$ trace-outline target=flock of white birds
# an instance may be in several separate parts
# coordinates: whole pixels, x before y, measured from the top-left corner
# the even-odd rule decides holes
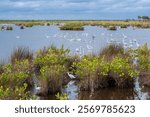
[[[65,39],[67,41],[68,41],[73,44],[76,43],[84,43],[85,47],[81,46],[78,47],[74,50],[75,54],[79,55],[81,57],[85,54],[85,50],[89,53],[87,54],[92,54],[93,52],[94,47],[94,43],[97,38],[98,40],[100,36],[97,35],[97,37],[95,34],[91,34],[86,32],[80,33],[71,33],[67,32],[65,33],[58,33],[51,35],[45,34],[45,38],[48,39],[56,39],[54,38]],[[125,52],[128,48],[137,49],[140,45],[137,40],[138,39],[128,39],[128,36],[124,34],[121,34],[122,36],[120,40],[115,39],[115,35],[113,38],[113,34],[109,34],[109,36],[108,38],[108,34],[104,33],[99,34],[104,37],[107,36],[107,40],[106,43],[109,44],[119,44],[123,45],[124,51]],[[16,39],[20,39],[21,38],[18,34],[16,37]]]

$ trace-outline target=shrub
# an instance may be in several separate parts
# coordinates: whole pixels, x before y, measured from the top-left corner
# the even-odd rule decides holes
[[[109,76],[113,78],[116,83],[117,86],[120,87],[133,87],[134,80],[133,78],[137,76],[138,76],[138,72],[134,70],[134,66],[133,68],[130,62],[129,58],[124,58],[116,57],[112,60],[111,65],[111,67]]]
[[[31,81],[32,75],[32,73],[30,69],[31,69],[28,60],[25,60],[21,62],[17,61],[15,65],[9,64],[4,65],[2,68],[2,73],[0,75],[0,99],[26,99],[30,97],[29,92],[28,93],[27,88],[32,84],[28,82]]]
[[[70,56],[68,56],[69,51],[68,49],[64,49],[63,46],[59,49],[53,46],[50,46],[52,47],[42,49],[38,52],[34,62],[35,70],[36,74],[40,76],[39,78],[42,83],[41,85],[44,89],[43,90],[44,95],[46,93],[55,93],[61,90],[62,85],[66,83],[64,82],[67,82],[67,79],[65,75],[68,69],[66,66],[68,65],[68,62],[70,62]]]
[[[32,97],[30,97],[30,95],[29,91],[26,91],[27,87],[27,85],[25,84],[21,87],[17,87],[17,85],[14,89],[7,87],[9,88],[4,88],[2,85],[0,88],[0,99],[3,100],[25,100],[32,99]]]
[[[148,48],[147,44],[144,44],[144,45],[137,49],[138,59],[139,57],[138,62],[138,68],[140,72],[140,81],[142,84],[143,85],[150,86],[150,50]]]

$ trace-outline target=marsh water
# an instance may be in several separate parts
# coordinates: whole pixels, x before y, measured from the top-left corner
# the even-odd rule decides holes
[[[149,37],[150,33],[150,29],[136,29],[132,27],[128,27],[127,29],[122,29],[118,28],[117,31],[112,31],[96,26],[85,26],[85,30],[83,31],[63,31],[59,30],[59,27],[54,25],[48,26],[34,26],[30,28],[20,29],[20,27],[12,24],[14,30],[10,31],[5,31],[7,30],[0,31],[0,60],[6,62],[14,49],[18,47],[29,47],[34,53],[45,46],[48,46],[53,45],[57,47],[61,47],[63,44],[65,48],[69,48],[71,50],[70,55],[78,54],[78,50],[80,50],[80,56],[93,52],[94,53],[99,53],[101,49],[105,47],[111,42],[122,43],[123,37],[128,45],[129,44],[131,40],[137,40],[138,44],[141,45],[145,43],[147,43],[150,48],[150,42]],[[124,89],[111,88],[107,89],[101,89],[91,94],[90,92],[84,91],[78,91],[78,88],[75,81],[69,81],[68,85],[63,88],[63,92],[65,92],[69,94],[69,99],[123,99],[149,99],[150,95],[150,88],[141,86],[140,85],[137,78],[135,82],[135,88],[133,89],[128,88]],[[50,95],[46,97],[39,97],[42,99],[55,99],[55,96]],[[136,48],[137,44],[136,46],[135,44],[131,47]]]

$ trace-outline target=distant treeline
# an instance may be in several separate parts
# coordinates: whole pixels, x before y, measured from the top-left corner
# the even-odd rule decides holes
[[[140,20],[144,20],[145,21],[150,20],[150,17],[148,16],[138,16],[139,21]]]

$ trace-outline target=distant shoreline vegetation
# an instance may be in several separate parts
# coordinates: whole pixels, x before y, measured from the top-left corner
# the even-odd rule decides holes
[[[56,25],[60,26],[60,30],[84,30],[84,28],[83,26],[89,25],[94,26],[98,26],[114,30],[118,27],[122,28],[126,28],[130,26],[137,28],[150,28],[150,18],[147,16],[138,16],[138,20],[0,20],[0,24],[2,25],[3,24],[14,24],[18,26],[20,26],[21,29],[24,29],[26,27],[30,27],[38,25],[45,26]]]

